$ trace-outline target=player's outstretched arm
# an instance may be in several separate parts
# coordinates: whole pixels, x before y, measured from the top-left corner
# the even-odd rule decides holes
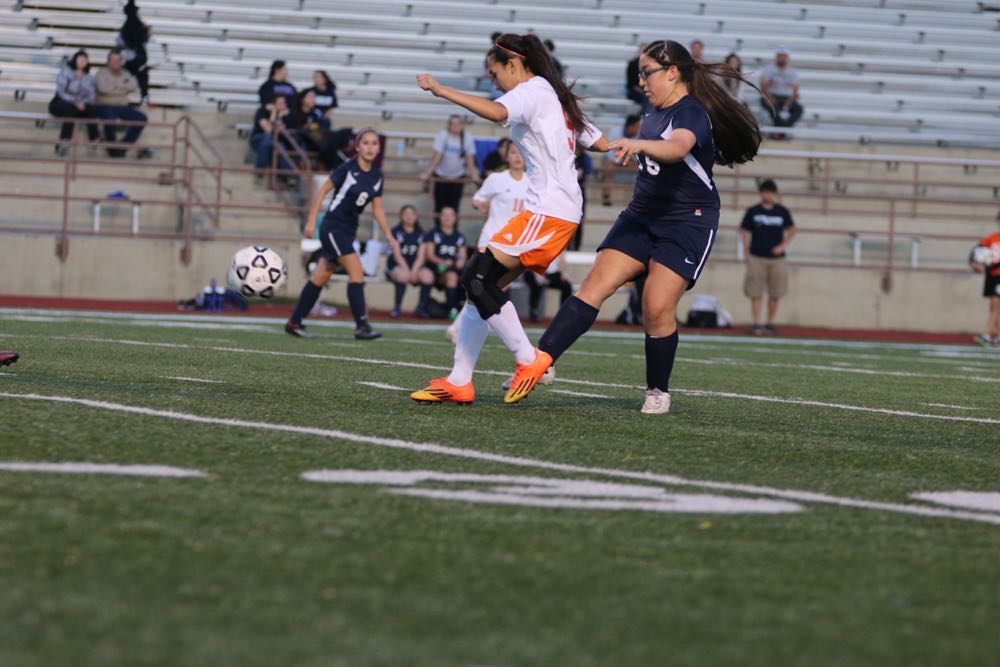
[[[507,118],[507,109],[502,104],[448,87],[441,84],[431,74],[420,74],[416,77],[418,85],[423,89],[427,90],[436,96],[454,103],[485,119],[495,122],[504,122]]]
[[[401,254],[399,244],[392,232],[385,215],[382,197],[379,196],[372,199],[372,207],[373,217],[384,235],[392,253],[398,265],[405,266],[405,261]]]

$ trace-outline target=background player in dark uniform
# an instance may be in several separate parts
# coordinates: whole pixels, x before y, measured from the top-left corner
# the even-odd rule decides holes
[[[395,295],[394,306],[390,314],[394,319],[401,315],[401,306],[407,285],[419,285],[419,270],[422,265],[423,251],[423,232],[419,224],[417,209],[412,205],[406,204],[399,210],[399,223],[393,228],[392,233],[399,247],[399,253],[404,261],[402,264],[397,261],[395,253],[391,253],[388,259],[386,267],[386,277],[395,284]]]
[[[759,129],[753,115],[713,80],[713,76],[739,76],[725,66],[697,64],[681,44],[671,41],[651,42],[640,54],[639,82],[650,103],[650,111],[641,122],[639,137],[610,142],[620,163],[636,159],[640,168],[631,202],[621,214],[598,249],[597,259],[577,294],[565,302],[541,339],[535,364],[519,366],[505,401],[515,403],[529,393],[546,369],[595,322],[600,305],[623,284],[646,272],[647,278],[643,294],[647,387],[643,413],[666,413],[671,405],[668,384],[677,348],[676,307],[683,293],[692,287],[703,270],[714,241],[718,225],[720,202],[711,173],[715,161],[728,165],[749,161],[756,155],[760,141]]]
[[[364,293],[364,274],[360,259],[353,246],[361,212],[371,202],[374,218],[385,235],[397,262],[403,263],[399,248],[386,219],[382,202],[383,178],[382,171],[374,166],[380,147],[378,134],[373,129],[364,129],[356,136],[357,156],[337,167],[313,197],[304,233],[307,238],[312,238],[315,231],[315,221],[326,195],[333,189],[333,198],[320,226],[321,258],[302,291],[297,306],[284,329],[288,334],[308,338],[302,320],[311,310],[339,262],[348,274],[347,294],[349,305],[356,324],[354,335],[357,339],[368,340],[378,338],[381,334],[373,330],[368,322]]]
[[[747,209],[742,220],[739,233],[746,253],[746,270],[743,287],[745,295],[751,300],[752,323],[750,332],[756,336],[765,332],[760,325],[761,308],[765,289],[768,295],[766,329],[769,333],[776,334],[775,318],[780,299],[787,293],[788,281],[785,252],[795,235],[794,223],[790,211],[777,201],[777,186],[773,180],[765,179],[758,187],[761,199],[760,203]]]
[[[418,317],[429,317],[428,306],[431,287],[435,285],[444,288],[446,295],[446,306],[452,319],[457,315],[459,279],[467,261],[467,252],[465,236],[457,229],[457,214],[452,207],[444,207],[439,214],[439,225],[425,235],[423,241],[425,263],[419,274],[422,285],[417,313]]]
[[[970,257],[970,265],[975,271],[984,273],[985,280],[983,294],[989,301],[989,313],[986,332],[975,339],[980,344],[996,347],[1000,347],[1000,231],[986,237],[974,248]],[[997,213],[997,223],[1000,224],[1000,213]]]

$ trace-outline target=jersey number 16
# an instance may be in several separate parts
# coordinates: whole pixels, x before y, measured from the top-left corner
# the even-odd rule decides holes
[[[660,172],[661,168],[660,164],[646,156],[642,156],[635,154],[634,156],[639,166],[639,169],[644,171],[651,176],[655,176]]]

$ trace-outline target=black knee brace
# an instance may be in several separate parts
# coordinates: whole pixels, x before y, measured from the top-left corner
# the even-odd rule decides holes
[[[498,285],[499,280],[508,270],[504,265],[497,261],[488,249],[484,252],[476,252],[468,262],[462,276],[462,284],[466,291],[468,298],[477,309],[481,317],[485,320],[499,312],[508,299],[507,295]]]

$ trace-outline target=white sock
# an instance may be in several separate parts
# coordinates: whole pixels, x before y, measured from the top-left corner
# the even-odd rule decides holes
[[[487,320],[490,327],[501,339],[505,345],[514,355],[517,363],[526,364],[533,362],[535,358],[534,347],[528,339],[512,302],[507,301],[498,314],[494,315]]]
[[[489,325],[483,320],[475,307],[466,306],[455,320],[456,325],[460,322],[458,339],[455,347],[453,368],[447,380],[454,385],[461,386],[471,382],[474,369],[480,352],[489,333]]]

